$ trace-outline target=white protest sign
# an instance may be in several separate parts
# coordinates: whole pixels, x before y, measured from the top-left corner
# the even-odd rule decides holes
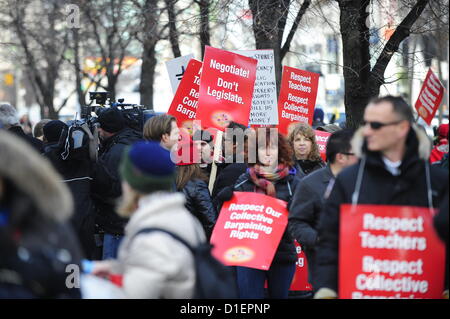
[[[192,58],[194,58],[193,54],[188,54],[190,55],[183,56],[170,60],[166,62],[166,67],[168,72],[171,85],[174,95],[176,91],[189,62]]]
[[[254,90],[249,125],[278,125],[277,97],[274,58],[273,50],[269,50],[254,50],[232,51],[232,52],[258,60]]]

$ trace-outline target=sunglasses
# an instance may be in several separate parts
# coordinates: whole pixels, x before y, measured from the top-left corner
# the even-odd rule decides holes
[[[397,121],[388,123],[384,123],[375,121],[371,122],[367,121],[363,121],[363,126],[367,125],[368,124],[370,125],[371,129],[376,130],[378,130],[385,126],[394,125],[398,124],[404,120],[401,120]]]
[[[343,152],[340,154],[351,156],[356,155],[354,153],[348,152]]]

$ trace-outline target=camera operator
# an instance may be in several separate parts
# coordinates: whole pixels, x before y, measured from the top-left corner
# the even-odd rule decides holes
[[[91,175],[92,163],[89,154],[89,145],[82,145],[75,148],[70,148],[70,137],[74,135],[73,133],[74,126],[70,127],[62,121],[57,120],[53,120],[44,125],[43,129],[44,143],[43,155],[52,163],[54,168],[61,174],[63,181],[70,189],[74,204],[74,213],[71,218],[70,221],[75,230],[86,258],[91,259],[95,257],[96,245],[94,239],[94,233],[95,225],[93,207],[93,203],[91,199]]]
[[[125,119],[121,111],[114,107],[104,109],[98,116],[99,132],[101,143],[98,156],[98,160],[94,167],[92,178],[92,196],[96,209],[97,239],[103,235],[103,242],[102,259],[116,258],[118,247],[124,233],[124,227],[127,222],[127,220],[118,216],[115,211],[116,200],[121,196],[121,181],[119,175],[118,169],[122,154],[126,146],[131,144],[138,140],[142,139],[142,135],[137,131],[127,127]]]

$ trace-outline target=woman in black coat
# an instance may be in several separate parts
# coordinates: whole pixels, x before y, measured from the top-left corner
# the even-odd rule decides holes
[[[290,144],[294,151],[295,168],[297,171],[297,176],[301,178],[316,170],[321,168],[326,165],[322,159],[319,152],[319,148],[316,142],[315,133],[311,126],[305,123],[298,123],[290,133],[288,139]]]
[[[270,129],[259,128],[256,136],[266,133],[266,146],[258,145],[257,163],[249,165],[248,171],[239,177],[232,191],[226,188],[219,195],[223,201],[230,200],[233,191],[261,193],[285,201],[289,203],[292,197],[297,184],[296,171],[293,167],[292,151],[286,139],[280,134],[270,134]],[[293,240],[286,228],[270,267],[267,271],[245,267],[236,267],[236,274],[240,298],[264,298],[264,283],[267,279],[269,298],[287,298],[289,290],[295,271],[297,256]],[[258,136],[254,141],[259,141]]]
[[[181,144],[178,150],[176,186],[177,191],[184,193],[186,200],[185,206],[194,216],[198,218],[204,229],[206,237],[209,239],[212,233],[213,228],[217,219],[217,213],[212,201],[212,199],[206,182],[207,179],[200,166],[199,150],[190,138],[187,143]]]

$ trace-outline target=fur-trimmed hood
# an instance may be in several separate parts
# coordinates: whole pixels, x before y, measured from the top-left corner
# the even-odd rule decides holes
[[[10,180],[20,189],[31,198],[44,216],[53,220],[60,221],[66,220],[71,216],[73,207],[73,201],[69,190],[66,185],[62,182],[62,178],[55,170],[48,161],[19,138],[3,130],[0,130],[0,179],[5,178]]]
[[[413,123],[411,128],[414,132],[417,138],[419,146],[418,147],[418,154],[419,158],[428,161],[432,147],[431,141],[428,137],[425,132],[414,123]],[[355,133],[352,139],[351,143],[352,149],[355,154],[360,159],[364,153],[363,146],[364,144],[363,127],[360,127]]]

